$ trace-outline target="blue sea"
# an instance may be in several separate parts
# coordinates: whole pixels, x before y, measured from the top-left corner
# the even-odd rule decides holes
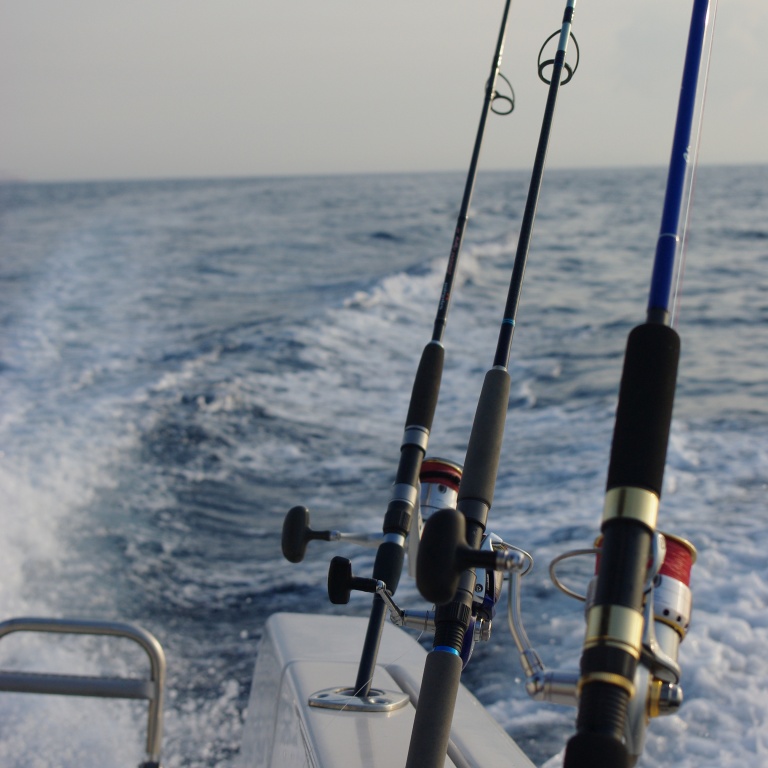
[[[166,766],[236,766],[253,666],[264,621],[275,611],[368,614],[369,597],[356,593],[348,606],[330,606],[324,587],[328,563],[335,554],[350,556],[357,575],[370,573],[373,551],[313,541],[300,566],[282,559],[279,538],[284,512],[298,503],[310,507],[313,527],[379,532],[396,466],[410,391],[420,351],[429,339],[464,183],[464,173],[440,174],[1,185],[0,202],[0,618],[29,615],[122,619],[144,625],[164,643],[169,667],[164,753]],[[692,578],[694,621],[680,652],[686,700],[678,715],[652,721],[642,766],[766,766],[768,756],[768,167],[702,167],[697,174],[679,315],[683,351],[660,517],[660,529],[692,540],[699,552]],[[643,321],[666,176],[662,169],[548,171],[545,179],[512,351],[510,408],[490,529],[534,555],[535,569],[524,581],[523,611],[529,635],[549,668],[575,667],[584,632],[583,605],[559,593],[548,580],[548,561],[567,550],[590,546],[598,532],[623,349],[629,329]],[[462,462],[484,372],[492,363],[528,181],[528,172],[485,172],[478,181],[445,337],[446,369],[429,452]],[[127,766],[141,760],[146,716],[143,704],[1,694],[0,762],[5,768]],[[518,659],[501,617],[489,642],[477,648],[463,679],[539,766],[558,755],[573,730],[574,711],[528,700]],[[107,640],[64,642],[16,634],[0,642],[0,667],[127,675],[140,660],[121,657]],[[404,577],[397,598],[404,607],[425,608],[412,582]],[[585,584],[590,566],[574,561],[566,575],[574,585]]]

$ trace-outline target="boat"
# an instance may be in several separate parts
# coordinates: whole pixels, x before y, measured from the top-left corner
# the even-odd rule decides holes
[[[663,218],[646,319],[630,335],[620,393],[602,525],[593,549],[562,556],[595,556],[595,574],[584,596],[587,628],[580,670],[547,670],[526,635],[520,608],[521,585],[533,558],[487,529],[509,401],[508,366],[519,301],[558,92],[574,75],[579,64],[566,61],[576,0],[567,1],[553,59],[540,54],[539,71],[549,93],[496,353],[485,380],[463,462],[428,455],[428,441],[440,387],[444,352],[442,337],[466,225],[486,118],[506,98],[496,91],[510,2],[506,1],[483,110],[433,331],[420,360],[404,430],[396,478],[380,532],[357,534],[311,528],[308,508],[291,507],[283,525],[282,550],[289,562],[300,563],[310,541],[344,541],[375,548],[376,558],[371,577],[353,576],[350,561],[336,556],[331,562],[327,587],[332,604],[346,604],[353,590],[372,594],[370,619],[277,612],[268,620],[256,661],[240,763],[244,766],[404,766],[408,768],[509,766],[527,768],[534,764],[460,681],[476,643],[488,641],[507,586],[507,614],[530,696],[577,709],[577,731],[564,755],[565,768],[600,764],[609,768],[633,765],[642,753],[644,735],[651,717],[676,711],[683,701],[678,650],[691,622],[690,571],[697,553],[686,539],[656,529],[679,350],[677,334],[671,326],[670,295],[685,225],[685,196],[690,190],[690,144],[710,0],[695,0]],[[145,629],[128,624],[24,617],[0,622],[0,639],[17,631],[120,637],[137,643],[148,658],[148,674],[135,678],[100,678],[7,671],[0,672],[0,690],[148,700],[147,754],[141,768],[160,768],[165,661],[161,646]],[[406,562],[422,594],[435,609],[413,612],[397,604],[396,592]],[[414,634],[435,636],[428,653]]]

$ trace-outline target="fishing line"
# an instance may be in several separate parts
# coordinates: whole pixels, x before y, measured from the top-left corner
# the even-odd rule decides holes
[[[685,233],[690,211],[691,195],[701,133],[701,128],[713,34],[707,35],[711,0],[695,0],[686,50],[677,116],[675,126],[660,228],[656,249],[647,309],[649,321],[670,324],[671,294],[673,282],[675,286],[675,303],[677,303],[681,277]],[[695,143],[691,144],[704,46],[707,39],[709,43],[704,69]]]
[[[690,178],[686,186],[686,192],[683,204],[683,217],[681,226],[680,253],[674,281],[673,293],[671,305],[671,327],[676,327],[679,318],[680,306],[680,297],[687,253],[687,234],[692,205],[702,132],[703,118],[706,102],[706,98],[717,13],[718,0],[712,0],[709,11],[711,19],[707,40],[704,46],[705,50],[699,112],[696,122],[696,132]]]

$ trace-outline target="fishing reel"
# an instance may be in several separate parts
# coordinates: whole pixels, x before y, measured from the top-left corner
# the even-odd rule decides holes
[[[328,581],[328,591],[331,602],[335,604],[347,604],[353,590],[378,594],[387,606],[391,621],[397,626],[406,627],[423,632],[435,632],[435,610],[404,610],[399,607],[383,581],[352,576],[351,561],[342,557],[334,557],[329,570]],[[460,654],[463,669],[469,663],[476,642],[487,641],[491,638],[492,623],[496,613],[496,606],[503,590],[503,572],[492,567],[477,568],[476,582],[469,625],[465,633]],[[507,544],[495,534],[489,533],[483,539],[481,547],[477,552],[485,553],[487,564],[497,564],[504,558],[527,573],[532,566],[532,558],[528,554]]]
[[[651,555],[648,564],[644,589],[642,647],[633,683],[633,692],[629,700],[624,736],[625,745],[633,765],[642,754],[647,726],[652,718],[677,713],[683,701],[679,648],[688,631],[692,609],[692,594],[690,588],[690,570],[696,558],[696,550],[689,541],[667,533],[656,532],[653,537]],[[568,552],[554,559],[550,566],[550,575],[554,584],[566,594],[585,603],[585,618],[593,606],[601,553],[602,536],[597,538],[594,549]],[[578,594],[564,585],[557,575],[556,566],[565,559],[586,554],[595,554],[595,573],[584,596]],[[535,674],[530,680],[535,688],[539,680]],[[579,699],[576,687],[574,705]]]
[[[462,466],[445,459],[430,458],[423,461],[419,478],[419,500],[406,544],[409,574],[415,577],[418,552],[425,523],[440,510],[455,509],[462,472]],[[332,604],[348,604],[352,591],[378,594],[386,605],[392,622],[397,626],[406,627],[423,632],[433,632],[435,628],[435,610],[404,610],[398,606],[386,584],[381,580],[353,576],[351,562],[346,558],[338,556],[332,559],[328,575],[328,595]],[[383,539],[383,533],[346,533],[338,531],[313,531],[309,524],[309,510],[298,505],[289,511],[284,521],[282,536],[282,551],[287,560],[296,563],[304,559],[308,543],[313,540],[342,541],[375,548]],[[468,663],[476,642],[489,640],[497,603],[503,591],[503,573],[491,567],[478,569],[469,628],[465,634],[461,654],[463,666]],[[501,554],[515,549],[490,532],[483,539],[480,550],[487,555],[489,564],[495,564]],[[525,567],[525,572],[532,567],[532,560],[526,552],[515,556]]]
[[[696,550],[690,542],[669,534],[655,533],[644,589],[643,635],[640,662],[637,666],[624,735],[627,750],[634,764],[642,753],[647,725],[652,718],[676,713],[682,703],[681,671],[678,660],[679,647],[690,625],[692,601],[690,586],[690,570],[696,558]],[[471,550],[463,539],[463,524],[457,511],[446,510],[437,514],[427,525],[422,542],[422,555],[429,555],[429,562],[420,563],[417,582],[422,595],[439,603],[450,601],[462,570],[475,566],[480,587],[480,576],[492,572],[500,592],[504,570],[509,572],[507,618],[526,678],[526,691],[535,700],[576,707],[579,703],[579,670],[548,670],[528,638],[521,615],[521,578],[531,570],[533,560],[525,552],[525,566],[509,554],[523,551],[507,548],[495,566],[489,562],[487,550]],[[558,564],[569,558],[585,555],[596,556],[595,574],[599,563],[601,538],[593,548],[568,552],[555,558],[550,565],[550,575],[556,587],[568,595],[585,603],[585,616],[593,605],[596,576],[591,579],[585,595],[581,595],[564,585],[556,571]]]

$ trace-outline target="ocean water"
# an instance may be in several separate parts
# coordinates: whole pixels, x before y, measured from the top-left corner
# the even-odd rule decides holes
[[[378,532],[390,491],[417,357],[429,338],[464,181],[458,174],[71,184],[17,184],[0,186],[0,616],[71,616],[131,620],[154,632],[166,648],[169,667],[164,753],[166,766],[235,766],[259,636],[269,614],[281,610],[368,615],[369,597],[357,594],[345,608],[327,603],[326,566],[335,553],[351,556],[357,575],[370,570],[372,551],[314,542],[300,566],[283,561],[278,544],[283,515],[295,503],[310,506],[313,527]],[[768,764],[768,259],[768,167],[704,168],[698,173],[678,329],[684,343],[659,527],[693,541],[699,552],[692,579],[693,626],[680,650],[686,701],[678,714],[652,722],[641,766],[763,766]],[[563,551],[590,546],[598,530],[623,348],[630,328],[642,321],[663,196],[663,170],[548,171],[512,348],[510,409],[490,529],[531,552],[537,565],[524,582],[523,608],[528,634],[549,668],[576,666],[584,629],[582,605],[558,593],[547,577],[548,562]],[[484,372],[491,365],[528,181],[527,172],[480,174],[445,338],[447,362],[429,453],[462,461]],[[0,763],[4,766],[126,766],[142,759],[144,705],[2,694],[0,698]],[[574,711],[528,700],[511,638],[500,619],[489,642],[478,647],[463,679],[539,766],[556,757],[573,731]],[[61,642],[16,634],[0,642],[0,667],[125,674],[141,660],[120,657],[108,641]],[[404,607],[425,607],[411,581],[404,577],[397,598]],[[574,562],[566,571],[570,584],[585,584],[590,564]]]

